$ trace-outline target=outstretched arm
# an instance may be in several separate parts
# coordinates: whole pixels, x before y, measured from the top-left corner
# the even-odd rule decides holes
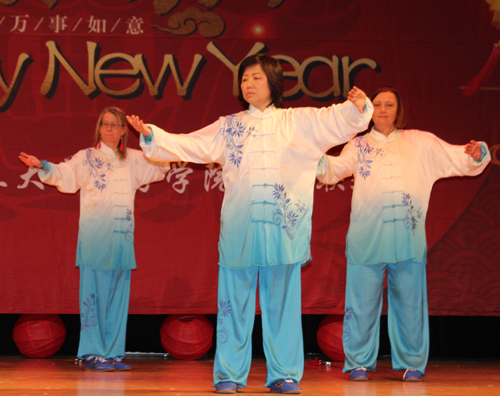
[[[422,143],[422,149],[421,151],[422,163],[432,180],[437,180],[442,178],[458,176],[475,176],[481,173],[492,159],[486,143],[473,141],[465,145],[453,145],[446,142],[431,133],[425,132],[419,132],[419,139]]]
[[[357,152],[355,146],[352,142],[348,142],[345,146],[339,156],[324,155],[319,162],[316,176],[319,181],[324,184],[335,184],[344,179],[353,175],[357,168]]]
[[[19,158],[26,166],[38,168],[38,176],[43,183],[56,186],[59,191],[66,193],[74,193],[81,187],[83,180],[82,173],[78,170],[83,158],[77,154],[67,161],[57,165],[43,160],[39,160],[37,157],[21,152]]]
[[[156,126],[151,124],[146,124],[137,116],[131,115],[126,117],[131,126],[135,129],[142,135],[140,144],[143,151],[147,157],[155,161],[168,162],[179,161],[183,161],[199,163],[210,163],[214,162],[221,163],[224,147],[224,140],[219,133],[221,126],[221,121],[220,119],[212,124],[197,131],[187,134],[175,134],[167,132]]]
[[[43,167],[43,163],[37,158],[35,156],[29,155],[23,152],[21,152],[19,156],[19,158],[23,163],[29,167],[34,167],[41,168]]]

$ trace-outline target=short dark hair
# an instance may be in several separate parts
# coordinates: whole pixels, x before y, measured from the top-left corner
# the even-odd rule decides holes
[[[244,99],[242,94],[241,87],[242,77],[245,71],[248,67],[260,64],[267,78],[269,87],[271,94],[271,102],[275,107],[280,108],[283,106],[283,72],[279,61],[272,57],[264,54],[256,54],[245,58],[241,63],[238,72],[238,85],[240,98],[248,108],[249,104]]]
[[[400,129],[405,127],[407,119],[406,114],[400,93],[397,89],[389,87],[380,87],[371,95],[370,100],[372,101],[381,93],[385,92],[389,92],[393,93],[396,97],[397,101],[397,111],[396,118],[394,124],[395,128],[399,128]],[[370,122],[370,127],[374,125],[372,120]]]

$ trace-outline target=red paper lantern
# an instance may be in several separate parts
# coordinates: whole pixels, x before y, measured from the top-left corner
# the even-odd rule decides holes
[[[328,315],[320,324],[317,333],[317,341],[320,348],[324,354],[334,361],[344,361],[345,357],[343,349],[343,344],[342,340],[343,336],[343,315]]]
[[[66,331],[65,326],[57,314],[24,314],[19,318],[15,324],[13,334],[13,339],[22,354],[34,358],[43,358],[51,356],[59,350],[65,341]]]
[[[212,346],[213,332],[213,327],[210,321],[203,315],[169,315],[164,321],[161,327],[160,333],[162,346],[169,354],[178,359],[185,360],[192,360],[197,359],[205,355]]]

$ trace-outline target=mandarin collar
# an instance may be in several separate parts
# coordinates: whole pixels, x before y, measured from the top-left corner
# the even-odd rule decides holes
[[[375,141],[383,143],[390,143],[396,140],[399,135],[401,134],[401,130],[395,128],[394,131],[390,133],[387,137],[383,134],[379,132],[373,127],[370,132],[370,135]]]
[[[250,104],[249,106],[248,113],[252,116],[259,119],[263,119],[271,117],[276,110],[275,106],[272,104],[267,107],[263,112],[258,109],[252,105]]]
[[[97,150],[106,155],[114,156],[117,154],[117,150],[114,150],[106,145],[107,144],[102,143],[101,146],[101,148],[96,148]]]

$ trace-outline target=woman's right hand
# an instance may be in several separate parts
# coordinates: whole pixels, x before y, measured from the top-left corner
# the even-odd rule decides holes
[[[23,152],[21,152],[19,156],[19,158],[23,163],[29,167],[34,167],[41,168],[43,165],[41,161],[37,158],[35,156],[29,155]]]
[[[129,116],[125,116],[130,125],[138,132],[145,136],[149,136],[151,133],[151,129],[145,125],[143,121],[137,116],[133,115]]]

